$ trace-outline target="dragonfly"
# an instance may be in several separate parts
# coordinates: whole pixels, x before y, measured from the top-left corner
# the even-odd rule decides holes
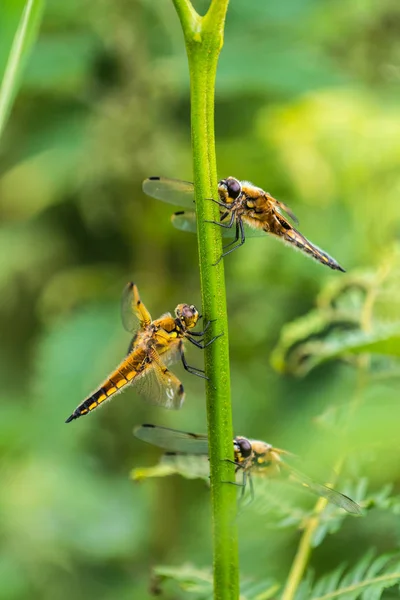
[[[314,481],[309,477],[286,462],[284,457],[292,455],[288,451],[277,448],[264,441],[251,439],[241,436],[236,436],[233,441],[234,460],[224,459],[235,464],[236,473],[242,472],[242,483],[228,482],[242,487],[242,498],[245,492],[247,483],[249,481],[251,496],[254,495],[252,480],[252,476],[272,477],[285,476],[291,482],[314,494],[325,498],[331,503],[354,515],[362,514],[361,507],[349,497],[331,488]],[[206,435],[186,432],[148,424],[144,424],[134,429],[135,437],[167,451],[168,455],[180,454],[195,455],[208,455],[208,440]]]
[[[235,238],[231,242],[224,246],[222,255],[217,262],[243,245],[247,237],[257,237],[269,234],[333,270],[346,271],[335,259],[310,241],[298,231],[290,221],[298,225],[298,219],[286,204],[272,197],[269,193],[247,181],[241,181],[233,177],[228,177],[219,181],[218,186],[218,200],[209,198],[220,207],[220,221],[208,221],[221,227],[226,237]],[[194,197],[194,183],[178,180],[159,177],[150,177],[143,182],[143,192],[152,197],[174,205],[193,209],[189,211],[178,211],[172,217],[172,221],[175,227],[184,231],[197,232]]]
[[[67,423],[91,412],[111,397],[120,392],[130,384],[149,402],[170,409],[180,409],[184,400],[184,387],[180,380],[168,369],[169,365],[180,359],[186,371],[203,378],[207,379],[203,370],[190,366],[185,358],[184,345],[186,339],[197,347],[203,349],[215,341],[222,333],[205,343],[203,337],[213,321],[208,321],[202,331],[193,331],[201,316],[194,305],[178,304],[174,316],[167,312],[154,321],[149,312],[141,300],[137,286],[130,282],[124,290],[122,298],[122,318],[125,328],[133,335],[125,358],[99,387],[82,402],[78,406],[65,422]]]

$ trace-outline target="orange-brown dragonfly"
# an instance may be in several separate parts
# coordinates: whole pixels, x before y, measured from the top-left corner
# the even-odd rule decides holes
[[[272,197],[269,193],[247,181],[240,181],[232,176],[219,181],[218,186],[219,200],[210,199],[220,207],[220,221],[210,221],[224,229],[225,237],[234,237],[233,241],[224,247],[224,251],[219,260],[232,252],[244,244],[246,237],[269,234],[306,254],[310,257],[334,270],[345,271],[334,258],[312,243],[297,230],[291,223],[289,219],[298,224],[297,218],[285,204]],[[194,187],[192,183],[178,180],[158,177],[150,177],[143,182],[143,191],[150,196],[171,204],[194,209]],[[180,211],[174,214],[172,220],[175,227],[182,230],[196,232],[196,218],[193,210],[189,212]]]
[[[236,472],[241,472],[243,478],[241,483],[231,482],[242,487],[242,497],[245,491],[248,480],[250,484],[250,493],[253,498],[253,491],[252,476],[274,477],[285,476],[291,482],[317,495],[325,498],[331,503],[336,505],[352,514],[358,515],[362,513],[361,507],[347,496],[327,486],[317,483],[306,475],[289,465],[282,457],[291,456],[289,452],[275,447],[263,441],[249,439],[242,436],[236,436],[233,441],[234,458],[233,462],[236,468]],[[157,426],[149,424],[145,424],[136,428],[133,433],[139,439],[166,450],[169,455],[179,454],[196,455],[208,455],[208,440],[206,435],[190,433]]]
[[[165,312],[159,319],[153,320],[140,298],[137,286],[131,283],[125,288],[122,299],[122,318],[125,328],[133,334],[126,357],[96,391],[91,394],[78,406],[66,421],[67,423],[91,412],[112,396],[121,391],[129,384],[134,385],[137,392],[150,402],[171,409],[179,409],[184,401],[184,389],[182,383],[167,367],[172,363],[180,359],[186,371],[206,379],[204,371],[188,365],[184,351],[184,341],[188,340],[197,347],[203,349],[220,336],[214,337],[206,343],[201,339],[209,328],[211,321],[206,324],[203,331],[198,332],[192,331],[201,317],[194,305],[178,304],[175,310],[175,316]],[[135,327],[137,319],[140,327]]]

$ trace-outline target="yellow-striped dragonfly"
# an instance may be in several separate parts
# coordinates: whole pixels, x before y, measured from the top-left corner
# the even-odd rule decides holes
[[[78,406],[66,421],[67,423],[92,411],[112,396],[121,391],[129,384],[134,385],[137,392],[150,402],[171,409],[179,409],[184,401],[184,389],[182,383],[168,368],[171,363],[181,360],[186,371],[206,379],[203,370],[188,365],[184,351],[184,341],[188,340],[197,347],[203,349],[217,339],[217,335],[205,344],[203,338],[211,323],[209,320],[203,331],[196,332],[192,330],[201,318],[195,306],[186,304],[178,304],[175,310],[175,316],[165,312],[159,319],[154,320],[142,302],[136,285],[130,282],[125,289],[122,300],[122,318],[125,328],[133,335],[126,357],[103,383]]]
[[[349,497],[331,488],[316,482],[300,471],[294,468],[285,461],[284,456],[290,456],[289,452],[275,447],[263,441],[250,439],[242,436],[236,436],[233,441],[234,463],[237,472],[242,472],[242,482],[237,485],[242,486],[242,494],[244,494],[247,482],[249,482],[251,494],[253,497],[252,476],[271,477],[286,477],[289,481],[314,494],[325,498],[330,502],[352,514],[359,516],[362,512],[360,506]],[[208,455],[208,440],[206,435],[180,431],[149,424],[145,424],[134,429],[134,435],[141,440],[166,450],[168,454]]]
[[[345,271],[335,259],[308,240],[291,223],[289,219],[298,224],[297,218],[285,204],[272,197],[269,193],[247,181],[240,181],[232,176],[218,181],[218,200],[210,199],[220,207],[220,221],[210,221],[216,225],[220,226],[227,237],[234,237],[233,241],[224,246],[224,251],[219,260],[243,245],[247,236],[261,236],[269,234],[306,254],[310,257],[334,270]],[[179,211],[173,215],[172,220],[175,227],[185,231],[197,232],[196,217],[194,211],[194,187],[192,183],[180,180],[157,177],[150,177],[143,182],[143,190],[147,195],[171,204],[193,209],[189,212]]]

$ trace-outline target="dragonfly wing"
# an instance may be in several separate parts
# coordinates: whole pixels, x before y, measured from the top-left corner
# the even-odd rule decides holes
[[[134,350],[137,339],[137,333],[134,333],[134,334],[129,344],[127,351],[127,355],[128,355]]]
[[[190,211],[181,211],[174,213],[171,217],[171,221],[174,227],[182,231],[188,232],[192,233],[197,234],[197,227],[196,216],[194,212]]]
[[[194,188],[193,183],[179,180],[160,177],[151,177],[143,181],[142,188],[144,193],[149,196],[170,204],[190,208],[194,208]]]
[[[188,479],[203,479],[209,483],[210,483],[210,466],[208,456],[202,453],[197,454],[191,453],[191,454],[176,452],[170,452],[163,455],[160,459],[159,466],[173,470],[173,472],[178,474]]]
[[[171,220],[174,227],[182,231],[189,232],[197,234],[197,226],[195,213],[190,211],[180,211],[172,214]],[[261,230],[248,227],[246,227],[245,232],[246,237],[261,237],[265,236],[265,232]],[[234,224],[232,228],[220,228],[223,237],[233,239],[236,235],[236,228]],[[212,227],[212,224],[208,225]]]
[[[362,514],[361,507],[349,497],[335,490],[321,484],[316,483],[312,479],[300,472],[286,465],[284,466],[290,471],[291,479],[299,484],[304,488],[317,495],[326,498],[331,503],[336,505],[352,514],[358,515]]]
[[[143,328],[147,326],[151,323],[151,316],[141,300],[139,294],[136,284],[128,283],[123,292],[121,300],[121,316],[124,327],[130,333],[134,334],[134,339],[130,342],[132,347],[134,343],[135,334],[138,330],[139,326]]]
[[[157,426],[149,424],[145,424],[134,429],[134,435],[139,439],[170,452],[176,452],[188,454],[208,454],[208,443],[207,436],[200,434],[196,434]]]
[[[290,225],[290,223],[280,215],[275,213],[273,222],[270,226],[268,232],[278,237],[283,241],[288,243],[322,264],[325,265],[334,270],[345,271],[336,260],[311,242],[296,229]]]
[[[269,198],[273,203],[280,214],[286,215],[297,225],[299,224],[299,220],[296,216],[287,205],[282,202],[277,200],[271,196],[269,194],[268,196]]]
[[[180,409],[184,400],[184,389],[182,384],[178,378],[159,360],[152,360],[140,375],[136,377],[133,383],[137,392],[148,402],[169,409]]]
[[[181,348],[182,340],[174,340],[169,342],[167,350],[161,354],[161,360],[165,366],[169,366],[181,360]]]

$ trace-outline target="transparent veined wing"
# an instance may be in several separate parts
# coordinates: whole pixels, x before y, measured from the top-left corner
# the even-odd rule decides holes
[[[173,364],[181,360],[181,348],[180,350],[181,340],[173,339],[165,346],[166,350],[162,353],[159,349],[159,352],[163,365],[168,366],[168,367]],[[170,316],[170,313],[165,313],[165,316]]]
[[[130,333],[135,334],[139,328],[150,324],[152,319],[150,314],[141,301],[138,290],[136,285],[130,282],[126,285],[121,298],[121,318],[125,329]]]
[[[163,449],[169,452],[175,452],[187,454],[195,454],[208,455],[208,441],[206,435],[196,434],[148,424],[145,424],[134,429],[134,436],[141,440]]]
[[[317,483],[310,478],[308,476],[285,464],[285,468],[289,470],[290,474],[290,479],[316,495],[324,497],[331,503],[336,505],[350,513],[356,515],[362,515],[362,509],[357,503],[347,496],[335,490],[321,484]]]
[[[180,380],[160,362],[151,361],[148,365],[132,382],[135,391],[145,399],[149,403],[169,409],[178,410],[183,404],[185,395],[183,386]]]
[[[210,464],[207,454],[200,453],[196,454],[193,453],[171,452],[166,453],[160,458],[159,465],[173,469],[175,473],[189,479],[203,479],[210,485]]]
[[[171,220],[174,227],[182,231],[193,233],[197,234],[196,216],[194,212],[188,211],[178,211],[172,215]],[[245,233],[246,237],[265,237],[266,233],[261,230],[255,229],[245,226]],[[235,238],[236,234],[236,228],[234,223],[232,228],[220,228],[223,237],[228,238]],[[209,224],[210,228],[214,224]],[[229,218],[223,221],[229,221]]]
[[[149,196],[170,204],[190,208],[194,208],[194,188],[193,183],[179,180],[160,177],[150,177],[143,181],[142,188],[144,193]]]
[[[297,225],[299,225],[299,221],[297,217],[296,216],[287,205],[282,202],[277,200],[268,194],[268,195],[270,199],[275,205],[277,209],[282,215],[283,212],[283,216],[287,216]]]

